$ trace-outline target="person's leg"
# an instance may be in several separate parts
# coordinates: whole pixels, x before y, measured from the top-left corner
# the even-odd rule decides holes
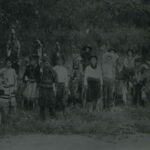
[[[55,108],[55,97],[53,92],[52,89],[49,93],[49,99],[50,97],[49,104],[49,113],[51,117],[56,117]]]
[[[135,85],[134,88],[134,94],[132,102],[133,105],[137,105],[139,94],[140,91],[139,90],[138,85]]]
[[[45,120],[45,106],[44,105],[40,105],[40,118],[43,120]]]

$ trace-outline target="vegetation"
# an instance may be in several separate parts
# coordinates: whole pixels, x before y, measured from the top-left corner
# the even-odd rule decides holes
[[[44,42],[44,47],[45,51],[49,53],[54,50],[56,40],[59,40],[63,49],[67,55],[71,54],[73,50],[78,50],[84,45],[88,43],[92,46],[96,53],[104,50],[110,47],[116,48],[121,51],[125,51],[130,47],[136,48],[134,49],[140,52],[143,48],[145,49],[149,49],[150,27],[149,29],[150,21],[150,4],[149,0],[125,0],[127,1],[118,0],[53,0],[0,0],[0,44],[0,48],[2,55],[6,48],[6,43],[8,38],[8,34],[9,28],[11,24],[15,24],[17,31],[19,40],[21,41],[22,49],[22,54],[27,55],[32,49],[33,41],[38,38]]]
[[[65,117],[59,114],[57,119],[48,119],[44,122],[39,119],[38,116],[37,112],[33,112],[35,113],[21,111],[19,112],[15,115],[9,116],[9,119],[7,123],[3,126],[1,126],[0,131],[0,135],[17,134],[37,133],[52,134],[72,134],[95,135],[101,135],[106,136],[110,135],[114,137],[123,137],[123,138],[133,134],[140,133],[146,133],[146,134],[150,133],[150,112],[149,107],[145,108],[135,108],[115,107],[110,110],[111,111],[106,111],[99,113],[90,113],[86,111],[79,108],[76,108],[68,110],[68,112],[65,116]]]

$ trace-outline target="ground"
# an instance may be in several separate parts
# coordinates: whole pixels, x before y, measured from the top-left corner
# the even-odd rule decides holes
[[[150,135],[140,134],[128,137],[129,138],[121,139],[113,139],[113,138],[109,136],[110,137],[88,137],[76,135],[45,135],[37,134],[39,135],[29,134],[31,135],[26,135],[10,136],[0,139],[0,149],[3,150],[96,150],[100,149],[107,150],[148,150],[150,149],[150,145],[149,138],[150,140]]]
[[[114,107],[110,110],[98,113],[90,113],[86,110],[79,108],[72,108],[68,109],[68,113],[64,116],[57,114],[59,116],[55,119],[50,118],[47,114],[47,120],[43,122],[39,119],[38,114],[38,110],[32,113],[21,110],[9,117],[8,122],[4,125],[0,126],[0,150],[46,150],[50,149],[55,150],[96,150],[100,149],[107,150],[111,149],[112,150],[150,150],[150,141],[149,143],[150,135],[150,108],[148,104],[146,108],[138,107],[128,107],[122,106]]]

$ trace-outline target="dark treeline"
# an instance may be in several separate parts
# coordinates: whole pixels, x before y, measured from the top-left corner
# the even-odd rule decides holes
[[[92,46],[95,51],[99,51],[104,49],[104,47],[112,47],[124,52],[130,47],[132,47],[138,51],[145,50],[150,48],[149,42],[150,34],[150,2],[147,0],[128,0],[124,1],[120,0],[12,0],[0,0],[0,46],[1,56],[5,51],[8,38],[9,29],[12,24],[16,25],[17,36],[21,43],[21,49],[24,56],[30,53],[32,49],[34,39],[39,39],[44,42],[44,46],[45,51],[49,53],[54,50],[56,39],[60,42],[63,49],[68,55],[74,50],[76,50],[88,43]]]

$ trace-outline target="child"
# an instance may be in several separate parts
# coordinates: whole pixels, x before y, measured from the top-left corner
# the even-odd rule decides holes
[[[37,88],[40,78],[40,68],[38,64],[38,57],[36,56],[32,56],[31,59],[31,64],[28,66],[27,67],[23,77],[26,84],[26,87],[23,94],[25,98],[24,105],[27,110],[33,110],[34,107],[36,103],[36,101],[38,98],[38,86]]]
[[[90,65],[86,67],[85,71],[84,80],[84,86],[87,92],[87,99],[86,99],[89,104],[91,105],[91,109],[90,111],[96,110],[99,111],[99,107],[98,104],[100,100],[102,92],[103,81],[102,76],[102,72],[101,68],[98,64],[98,58],[95,56],[91,56],[90,61]]]

